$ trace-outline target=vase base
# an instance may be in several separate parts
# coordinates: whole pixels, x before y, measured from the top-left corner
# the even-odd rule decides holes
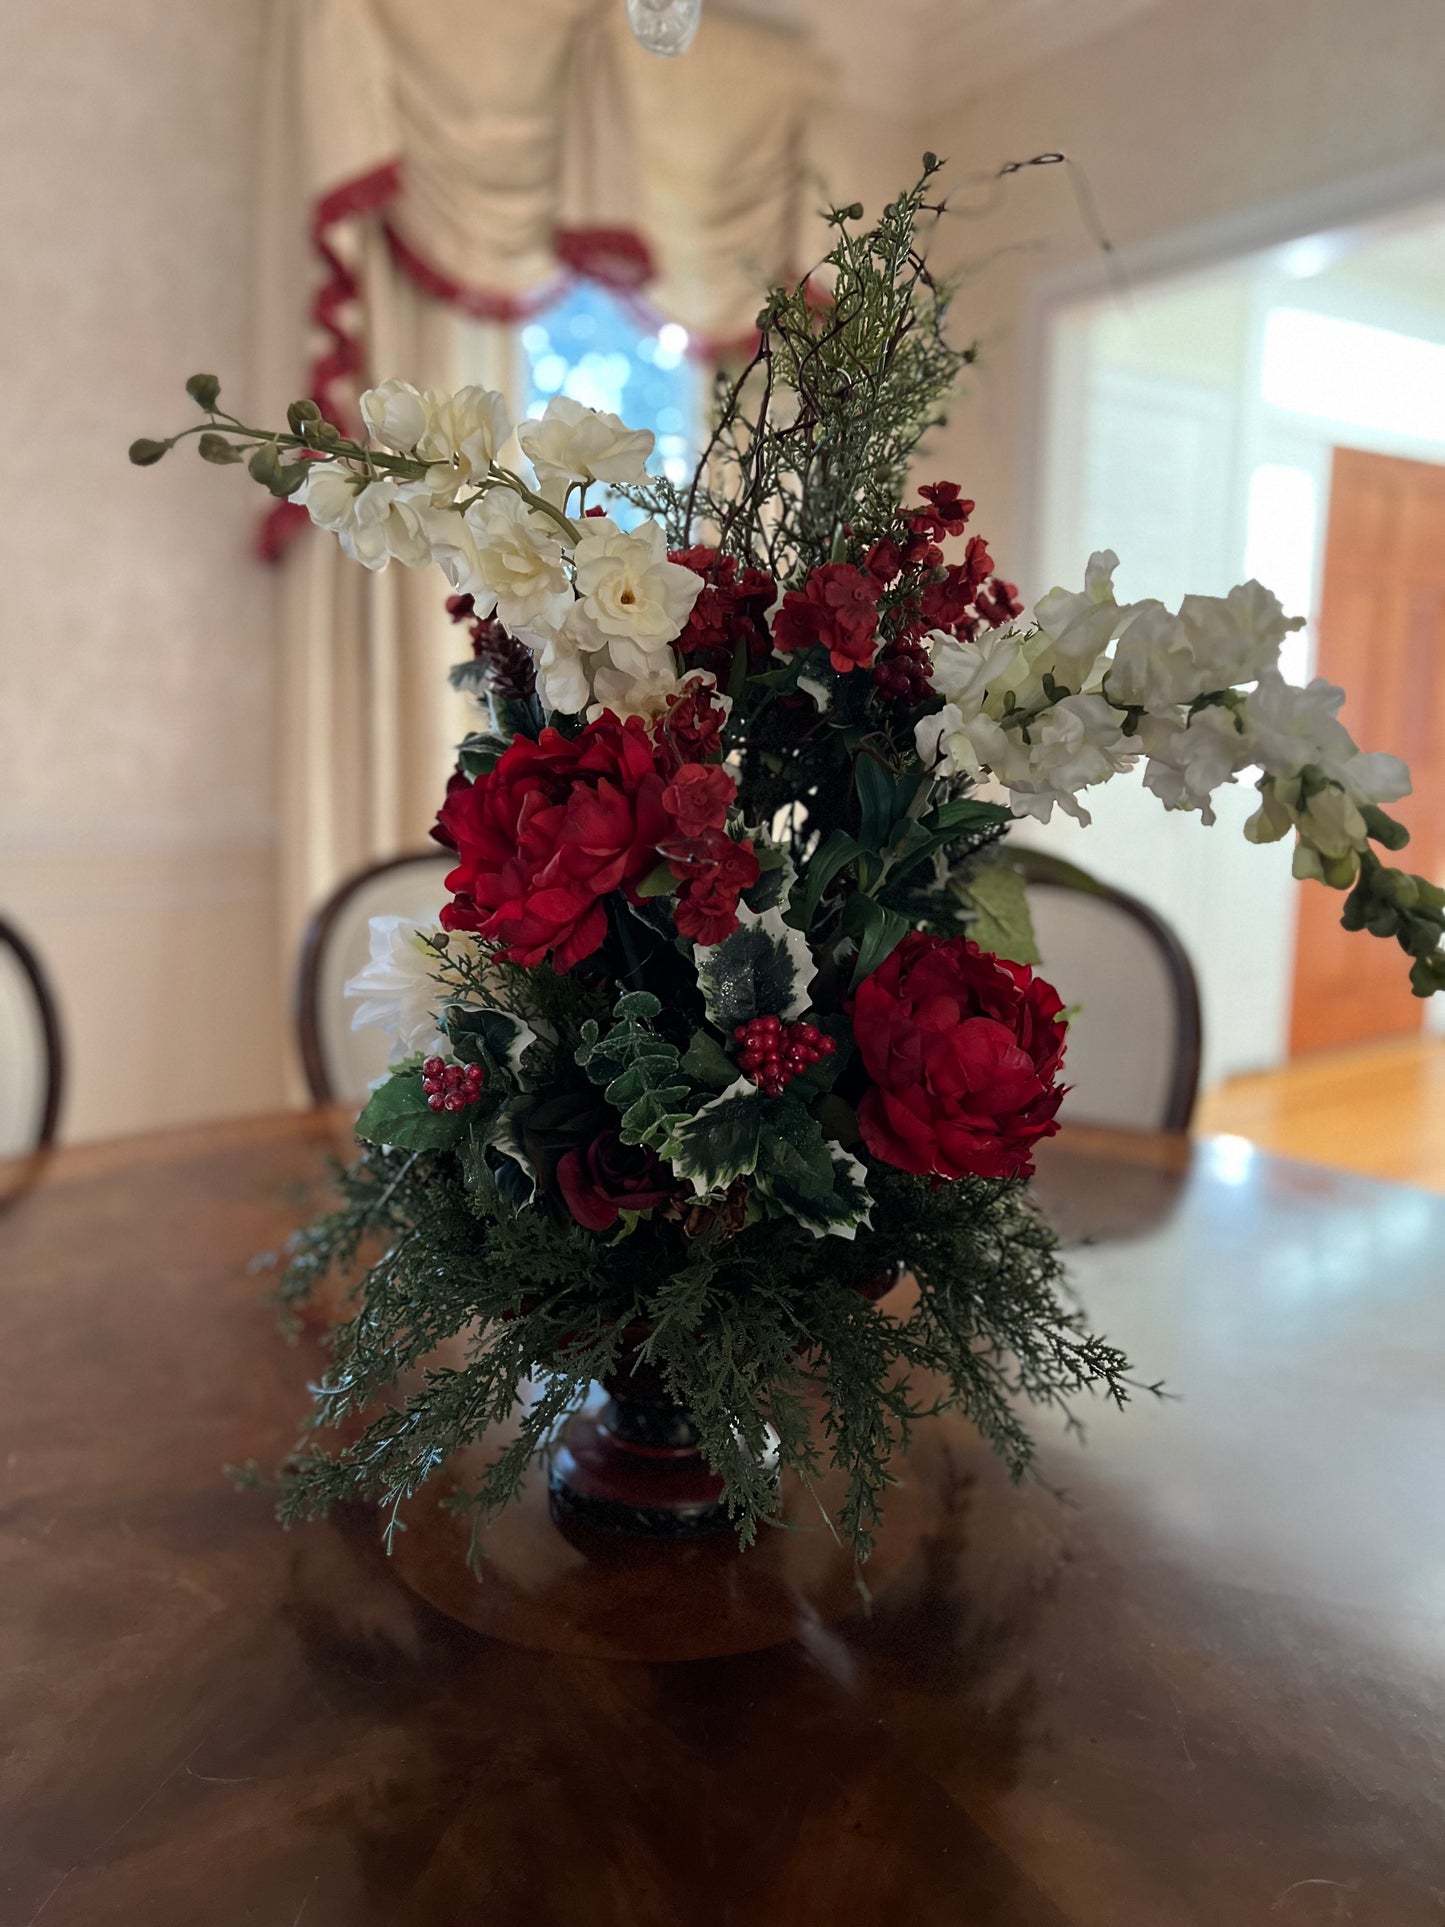
[[[768,1649],[866,1611],[868,1600],[896,1577],[918,1548],[927,1510],[920,1468],[903,1461],[887,1501],[873,1556],[862,1570],[826,1524],[819,1508],[841,1496],[826,1479],[815,1495],[790,1476],[781,1482],[780,1525],[761,1529],[755,1545],[743,1551],[731,1527],[701,1530],[697,1519],[659,1532],[654,1522],[640,1532],[635,1518],[558,1498],[545,1465],[531,1465],[519,1497],[483,1533],[475,1569],[467,1564],[470,1525],[443,1506],[450,1492],[474,1489],[480,1467],[493,1456],[495,1440],[457,1456],[416,1508],[395,1545],[390,1570],[429,1605],[481,1634],[518,1647],[591,1658],[657,1662],[694,1660]]]

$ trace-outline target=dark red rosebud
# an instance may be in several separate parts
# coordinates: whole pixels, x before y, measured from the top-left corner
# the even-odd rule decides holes
[[[447,614],[455,624],[468,619],[473,615],[475,606],[474,597],[470,594],[458,594],[447,597],[445,605]]]
[[[595,505],[584,510],[584,518],[602,518],[607,514],[607,510],[603,506]]]
[[[1066,1090],[1059,1080],[1065,1042],[1062,999],[1027,967],[985,953],[971,940],[912,932],[860,987],[850,1013],[863,1067],[871,1083],[858,1108],[859,1129],[871,1154],[903,1170],[952,1180],[966,1175],[1005,1179],[1031,1174],[1033,1145],[1058,1130],[1056,1114]]]
[[[624,1145],[618,1128],[602,1132],[586,1146],[568,1150],[556,1164],[557,1185],[574,1220],[591,1231],[607,1231],[617,1224],[622,1210],[648,1211],[669,1200],[676,1188],[667,1167],[649,1147]]]

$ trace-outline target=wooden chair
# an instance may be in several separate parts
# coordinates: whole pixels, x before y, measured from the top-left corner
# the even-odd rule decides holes
[[[1180,940],[1159,915],[1141,901],[1042,851],[1015,847],[1009,857],[1024,876],[1041,959],[1039,970],[1077,1012],[1071,1023],[1064,1071],[1071,1088],[1060,1115],[1078,1121],[1174,1131],[1188,1130],[1198,1093],[1202,1044],[1201,1009],[1196,975]]]
[[[64,1066],[59,1020],[55,1000],[36,954],[14,926],[0,917],[0,1158],[25,1158],[50,1149],[56,1134],[64,1088]]]
[[[437,847],[377,863],[347,878],[315,913],[304,940],[296,984],[295,1013],[299,1050],[310,1093],[317,1104],[365,1099],[369,1085],[386,1070],[387,1039],[377,1030],[353,1031],[344,985],[369,961],[371,917],[393,914],[433,925],[447,896],[443,879],[455,865],[455,856]]]

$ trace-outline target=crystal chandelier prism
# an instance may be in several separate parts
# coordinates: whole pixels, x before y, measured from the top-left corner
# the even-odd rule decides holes
[[[690,46],[697,32],[701,16],[703,0],[626,0],[627,15],[635,37],[649,51],[666,56],[680,55]]]

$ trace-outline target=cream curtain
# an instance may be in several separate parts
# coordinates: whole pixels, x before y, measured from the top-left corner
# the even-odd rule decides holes
[[[291,397],[309,391],[338,422],[353,423],[358,389],[385,374],[440,387],[468,379],[510,388],[510,322],[546,303],[569,273],[582,272],[629,290],[711,350],[748,338],[764,286],[792,271],[803,200],[803,128],[817,83],[803,42],[710,5],[698,42],[683,61],[661,61],[639,49],[626,29],[622,0],[272,0],[267,98],[261,132],[256,419],[273,419]],[[444,673],[459,652],[438,577],[395,568],[370,576],[304,528],[304,513],[287,504],[269,522],[265,543],[282,568],[278,730],[281,926],[288,970],[308,914],[348,871],[424,843],[464,719]],[[489,331],[467,330],[467,366],[459,367],[458,314],[490,322],[491,367],[485,369]]]

